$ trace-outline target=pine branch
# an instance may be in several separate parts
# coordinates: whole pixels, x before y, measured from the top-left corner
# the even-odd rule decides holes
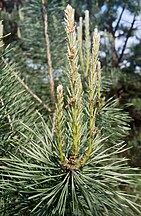
[[[78,151],[81,138],[82,117],[82,86],[80,74],[78,72],[78,62],[77,47],[76,38],[74,16],[74,9],[69,5],[68,5],[65,11],[65,24],[68,41],[68,55],[70,75],[71,91],[71,99],[72,103],[70,102],[72,106],[71,117],[72,115],[71,132],[73,141],[72,148],[72,154],[70,157],[72,164],[75,164],[78,157]]]
[[[29,86],[26,85],[22,79],[18,76],[16,72],[12,71],[12,72],[16,78],[22,85],[33,98],[41,105],[49,112],[51,112],[51,110],[38,96],[34,93],[33,92],[29,87]],[[2,59],[5,65],[7,65],[9,68],[9,66],[6,60],[2,57]]]
[[[120,55],[118,59],[119,64],[120,63],[123,57],[125,49],[126,49],[127,43],[129,38],[130,38],[133,28],[134,24],[136,19],[135,20],[136,16],[135,14],[129,30],[128,31],[125,42]]]
[[[70,83],[68,91],[65,95],[69,102],[65,110],[63,99],[63,89],[62,85],[58,85],[57,92],[56,115],[54,118],[52,131],[42,116],[38,112],[38,116],[30,116],[30,123],[29,118],[30,109],[27,105],[28,101],[27,99],[25,105],[21,104],[21,96],[24,92],[28,99],[29,94],[21,88],[19,97],[15,99],[15,93],[19,88],[13,88],[13,82],[16,87],[18,82],[14,76],[8,68],[4,67],[2,79],[4,88],[1,89],[9,107],[9,114],[12,109],[13,119],[20,120],[20,127],[16,128],[18,135],[18,139],[12,136],[11,140],[16,148],[16,152],[8,152],[7,157],[0,157],[0,186],[1,190],[0,193],[4,198],[4,204],[0,213],[8,215],[16,215],[18,211],[21,216],[26,215],[55,215],[59,216],[90,215],[104,216],[106,215],[123,216],[127,215],[132,216],[141,214],[138,204],[132,201],[133,196],[125,193],[119,186],[133,186],[138,178],[137,169],[128,167],[126,158],[121,157],[121,153],[128,150],[120,139],[127,133],[128,125],[128,115],[122,113],[120,109],[116,107],[116,104],[114,100],[102,101],[101,92],[101,80],[100,63],[98,60],[99,41],[100,39],[98,33],[94,34],[92,48],[92,54],[90,51],[90,60],[88,78],[88,84],[84,93],[82,89],[82,81],[79,73],[78,60],[78,51],[76,37],[74,17],[74,10],[69,4],[65,11],[65,24],[68,41],[68,54],[69,78]],[[23,108],[27,109],[27,119],[25,119],[25,112]],[[39,122],[33,124],[39,117]],[[21,112],[21,115],[17,115],[17,112]],[[13,111],[13,104],[15,109]],[[55,128],[54,137],[53,134]],[[33,101],[29,98],[32,103]]]
[[[86,162],[89,158],[92,152],[93,148],[93,140],[95,136],[96,132],[96,124],[95,126],[96,118],[96,110],[97,112],[96,103],[96,98],[98,102],[98,109],[100,108],[101,92],[101,75],[100,63],[98,60],[99,49],[100,41],[100,37],[97,31],[97,29],[96,28],[94,33],[93,40],[92,49],[91,64],[90,73],[89,88],[88,93],[89,91],[89,106],[88,110],[89,114],[89,145],[88,149],[82,159],[81,163],[82,165],[86,163]],[[97,86],[97,90],[96,88]],[[90,56],[90,53],[89,54]]]
[[[46,52],[47,56],[48,68],[50,80],[50,89],[51,99],[53,110],[55,107],[55,97],[54,82],[53,74],[52,61],[51,56],[50,45],[50,41],[48,31],[48,16],[45,5],[45,1],[42,0],[43,16],[44,28],[44,32],[46,44]]]
[[[120,22],[125,9],[125,3],[123,7],[120,15],[118,21],[114,30],[114,34],[113,34],[115,37],[115,34],[119,26],[119,24]]]

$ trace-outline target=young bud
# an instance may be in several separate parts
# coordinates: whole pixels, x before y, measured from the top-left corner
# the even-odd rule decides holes
[[[62,95],[63,93],[63,86],[61,85],[60,84],[57,88],[57,93]]]

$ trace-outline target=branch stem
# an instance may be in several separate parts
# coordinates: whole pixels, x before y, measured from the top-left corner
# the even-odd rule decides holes
[[[134,24],[136,19],[135,20],[136,16],[135,14],[129,30],[128,31],[125,42],[120,55],[118,61],[120,63],[123,57],[127,44],[129,38],[130,38],[133,28]]]
[[[38,96],[34,93],[33,92],[29,87],[27,84],[25,84],[23,80],[18,76],[16,72],[12,71],[12,72],[15,77],[19,82],[26,90],[37,102],[41,105],[49,112],[51,112],[51,110]],[[2,57],[2,59],[5,65],[9,67],[9,66],[6,60]]]
[[[46,8],[44,2],[43,4],[44,0],[42,3],[43,11],[43,15],[44,29],[44,33],[46,45],[46,51],[47,59],[48,67],[50,82],[50,91],[51,97],[52,107],[55,108],[55,96],[54,81],[53,74],[52,61],[51,54],[50,45],[50,41],[48,31],[48,16]]]

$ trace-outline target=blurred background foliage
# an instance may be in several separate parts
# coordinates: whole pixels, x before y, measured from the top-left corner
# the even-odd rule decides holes
[[[110,88],[105,93],[106,97],[114,96],[114,97],[119,99],[119,103],[125,110],[129,112],[132,118],[131,125],[132,130],[126,140],[133,147],[128,151],[126,156],[131,159],[130,162],[132,166],[141,166],[141,83],[141,40],[139,36],[141,32],[141,27],[140,4],[138,0],[134,1],[128,0],[84,0],[80,1],[76,0],[49,0],[46,5],[48,13],[49,33],[53,66],[55,84],[65,77],[64,65],[65,65],[65,47],[66,40],[63,25],[63,10],[69,2],[76,10],[76,22],[80,16],[84,17],[84,11],[89,9],[90,15],[90,21],[91,35],[95,26],[98,26],[101,37],[100,58],[102,63],[103,73],[111,83]],[[44,35],[42,3],[40,0],[0,0],[0,6],[1,10],[0,17],[3,21],[5,34],[11,33],[4,41],[6,46],[10,43],[14,51],[14,52],[7,54],[7,59],[16,63],[21,72],[20,76],[24,78],[25,82],[31,87],[33,91],[43,99],[47,104],[49,101],[48,68],[46,63],[45,40]]]

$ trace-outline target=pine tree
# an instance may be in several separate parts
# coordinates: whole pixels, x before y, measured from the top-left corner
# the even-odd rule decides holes
[[[127,159],[120,156],[127,149],[126,145],[122,140],[127,133],[129,120],[128,115],[123,113],[117,106],[117,101],[110,100],[105,101],[102,94],[101,66],[98,57],[100,38],[96,29],[95,29],[92,42],[92,52],[90,47],[89,22],[89,14],[87,10],[85,13],[85,33],[87,37],[85,46],[82,45],[82,17],[79,24],[76,37],[76,28],[74,20],[74,10],[69,4],[65,11],[65,27],[67,36],[68,48],[68,78],[69,84],[66,91],[61,83],[57,88],[57,98],[55,114],[52,122],[45,120],[45,116],[40,114],[40,109],[37,111],[36,107],[29,95],[17,81],[14,77],[14,69],[9,65],[1,63],[2,71],[1,86],[0,90],[1,98],[1,122],[7,122],[4,124],[0,124],[4,135],[3,143],[7,142],[11,149],[3,153],[3,157],[0,158],[0,190],[2,202],[1,203],[1,215],[42,215],[40,216],[49,215],[77,215],[118,216],[125,215],[132,216],[140,213],[138,205],[133,201],[134,197],[124,191],[123,187],[134,187],[136,174],[136,169],[130,168],[127,164]]]

